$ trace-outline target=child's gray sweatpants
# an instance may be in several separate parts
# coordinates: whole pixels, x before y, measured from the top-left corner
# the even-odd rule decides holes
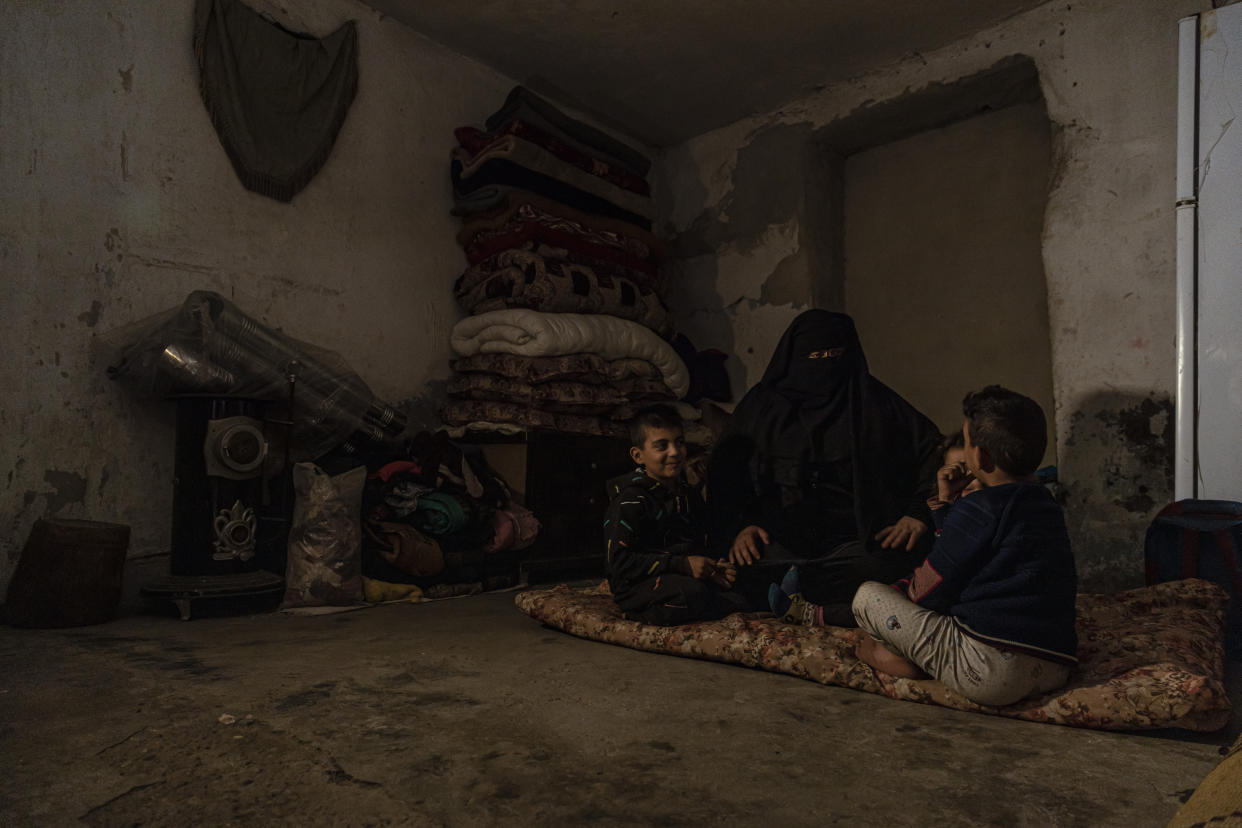
[[[861,584],[851,607],[860,628],[947,686],[979,704],[1000,706],[1013,703],[1030,695],[1046,693],[1063,685],[1069,677],[1071,667],[1023,653],[995,648],[964,633],[953,617],[920,607],[891,586],[872,581]]]

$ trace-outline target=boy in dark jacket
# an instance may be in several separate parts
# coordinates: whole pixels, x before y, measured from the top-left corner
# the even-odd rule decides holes
[[[922,678],[927,674],[979,704],[1006,705],[1034,694],[1049,692],[1064,684],[1076,662],[1076,571],[1062,510],[1033,476],[1046,448],[1046,421],[1035,401],[996,385],[967,395],[963,403],[965,461],[940,468],[936,502],[931,503],[938,534],[931,553],[910,577],[890,586],[868,581],[859,588],[851,607],[866,636],[859,645],[858,657],[876,669],[897,677]],[[964,498],[962,493],[975,480],[983,487]]]
[[[683,478],[686,450],[681,419],[671,405],[653,405],[640,410],[630,425],[631,456],[637,465],[636,471],[608,482],[609,503],[605,523],[608,582],[615,601],[629,619],[657,625],[677,625],[715,619],[746,608],[742,597],[730,590],[737,572],[727,561],[716,561],[702,554],[706,547],[705,507],[699,495]]]

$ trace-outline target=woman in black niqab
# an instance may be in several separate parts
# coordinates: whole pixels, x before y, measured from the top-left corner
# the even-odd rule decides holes
[[[803,597],[824,607],[825,623],[854,626],[849,604],[860,582],[867,580],[891,581],[905,576],[922,561],[930,547],[932,520],[925,500],[934,490],[941,435],[935,425],[892,390],[871,376],[851,317],[819,309],[800,313],[783,335],[760,382],[739,403],[709,465],[708,486],[713,548],[741,565],[739,581],[756,607],[766,606],[766,588],[791,563],[799,563]]]

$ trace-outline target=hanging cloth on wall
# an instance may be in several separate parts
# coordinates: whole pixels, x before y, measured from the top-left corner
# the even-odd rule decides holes
[[[326,162],[357,90],[357,36],[352,20],[321,40],[287,30],[237,0],[197,0],[195,8],[194,49],[200,72],[200,90],[214,126],[241,182],[246,188],[286,203],[308,183]]]

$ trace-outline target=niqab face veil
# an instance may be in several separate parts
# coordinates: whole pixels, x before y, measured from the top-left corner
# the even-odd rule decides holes
[[[851,381],[868,375],[867,365],[853,321],[848,315],[815,309],[800,314],[790,325],[778,344],[762,380],[762,384],[778,392],[781,396],[806,406],[835,408],[847,399]],[[831,352],[838,349],[843,350],[839,356],[811,358],[812,353]]]
[[[781,337],[761,381],[752,388],[734,411],[729,432],[714,451],[711,481],[716,543],[730,543],[740,528],[739,518],[751,522],[768,521],[788,543],[801,537],[804,554],[813,555],[825,539],[817,521],[804,522],[786,503],[794,488],[819,503],[825,491],[849,489],[857,538],[865,540],[906,513],[931,523],[924,501],[938,461],[939,432],[931,422],[890,389],[871,376],[853,321],[848,315],[815,309],[799,314]],[[820,354],[842,348],[837,357]]]

